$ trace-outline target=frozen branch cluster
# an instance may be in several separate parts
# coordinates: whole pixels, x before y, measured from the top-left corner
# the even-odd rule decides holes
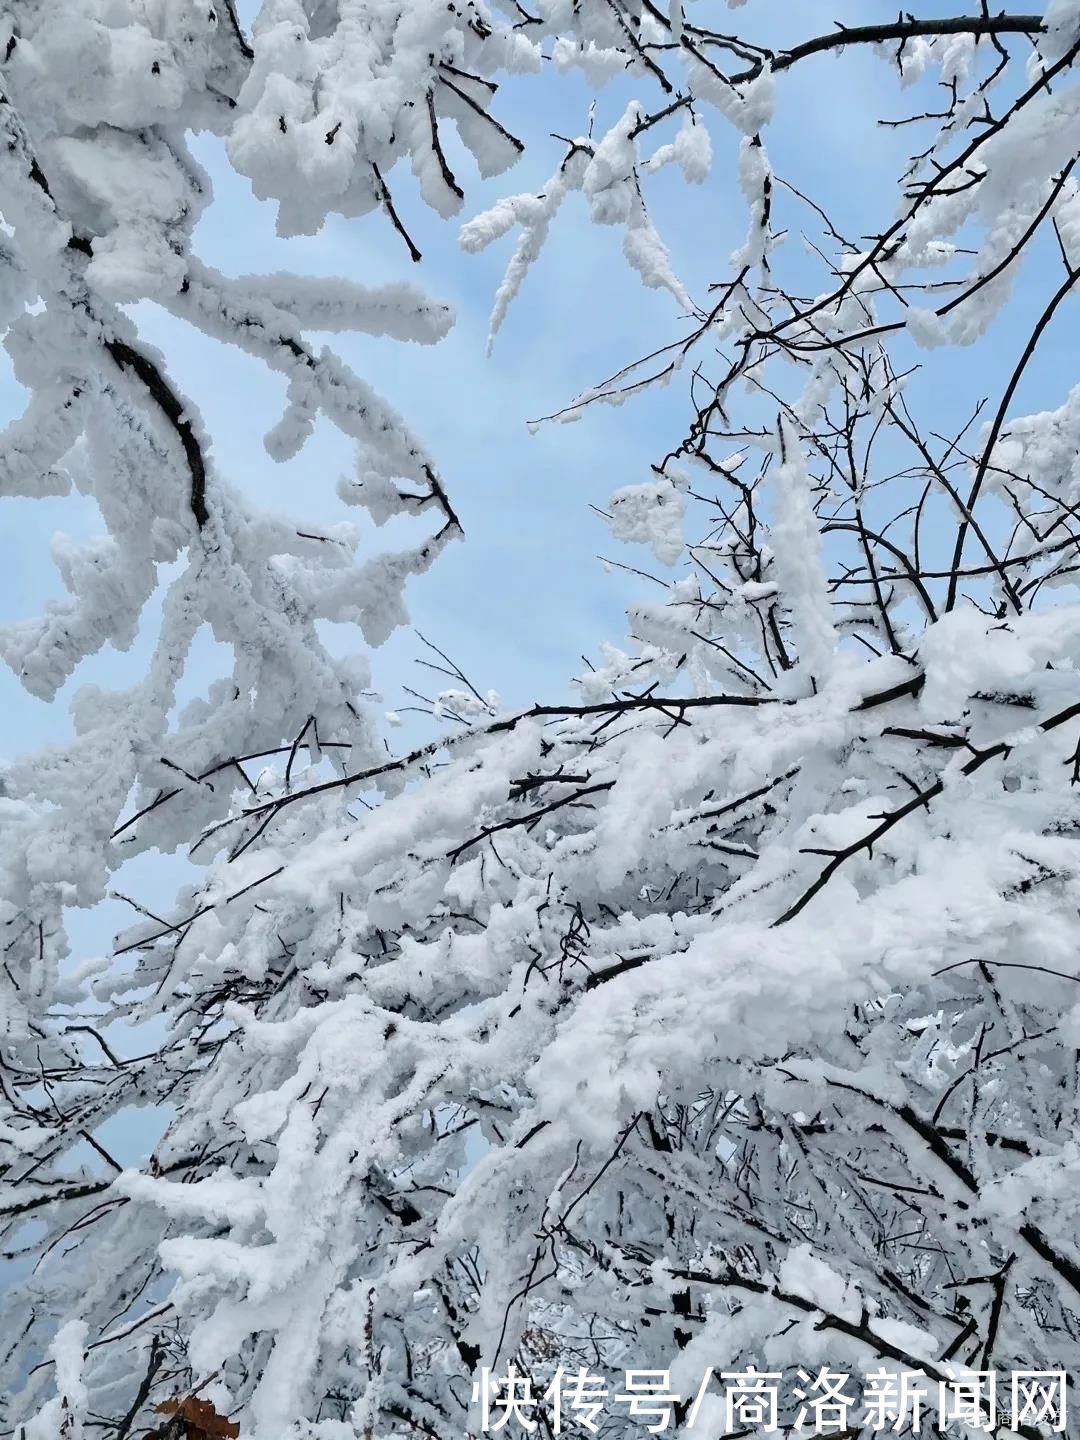
[[[165,584],[158,638],[144,681],[123,695],[78,692],[72,746],[13,765],[4,778],[11,835],[0,906],[10,936],[3,996],[8,1027],[18,1033],[26,1000],[47,1001],[62,948],[61,906],[97,900],[115,860],[112,833],[131,796],[136,808],[183,780],[176,807],[124,836],[129,849],[181,844],[195,825],[228,812],[230,788],[183,779],[228,765],[234,755],[271,749],[310,717],[325,739],[365,749],[376,744],[370,721],[355,703],[367,666],[332,660],[315,631],[319,619],[357,621],[372,644],[381,641],[403,613],[395,596],[408,575],[424,570],[459,526],[424,448],[387,404],[329,350],[311,347],[306,332],[357,330],[428,344],[446,334],[452,315],[408,286],[376,287],[279,275],[226,277],[201,264],[191,250],[192,229],[211,198],[209,181],[187,149],[191,129],[231,135],[253,60],[229,4],[103,4],[8,4],[2,17],[3,315],[8,349],[29,407],[0,439],[0,494],[49,497],[75,488],[92,498],[101,514],[102,536],[84,544],[57,537],[53,556],[70,600],[0,631],[0,652],[32,694],[49,700],[87,657],[107,645],[128,649],[150,597]],[[357,443],[360,474],[381,520],[394,511],[436,512],[439,526],[413,550],[356,568],[356,526],[325,531],[252,510],[218,473],[199,415],[168,377],[164,358],[143,342],[123,303],[151,299],[214,339],[239,346],[285,378],[286,412],[267,434],[267,449],[276,460],[298,452],[321,415]],[[192,640],[204,625],[234,653],[235,669],[210,698],[169,719]]]
[[[145,682],[126,696],[78,695],[76,742],[7,772],[3,1068],[0,1072],[0,1231],[36,1265],[5,1305],[0,1430],[30,1439],[139,1433],[161,1397],[199,1393],[255,1440],[478,1434],[469,1388],[475,1367],[514,1364],[542,1389],[556,1369],[664,1368],[685,1391],[706,1368],[1076,1369],[1080,1306],[1077,1224],[1080,850],[1079,399],[1065,384],[1027,417],[1016,400],[1044,334],[1069,311],[1079,271],[1080,5],[1054,0],[1044,14],[910,18],[768,47],[729,32],[726,8],[618,0],[451,7],[377,0],[264,4],[249,48],[228,8],[84,4],[76,85],[65,28],[45,6],[9,6],[1,186],[9,347],[32,402],[3,440],[4,485],[42,496],[74,483],[96,498],[108,533],[95,548],[57,547],[72,604],[3,634],[4,653],[36,694],[49,695],[103,642],[123,643],[160,580],[167,580],[160,636]],[[427,342],[448,316],[410,291],[214,273],[190,254],[189,235],[209,188],[184,148],[187,128],[214,128],[291,233],[380,206],[401,230],[386,178],[407,155],[428,204],[451,215],[462,199],[438,136],[448,117],[487,174],[513,160],[516,146],[488,110],[495,71],[538,69],[541,53],[600,82],[629,69],[642,95],[604,136],[576,138],[543,194],[511,197],[464,228],[467,249],[522,232],[494,310],[497,330],[568,193],[581,190],[596,222],[623,227],[628,263],[677,300],[684,335],[574,401],[564,419],[687,371],[693,412],[683,441],[611,501],[611,530],[683,569],[631,612],[633,639],[579,676],[574,702],[503,712],[457,675],[439,710],[452,729],[406,755],[387,753],[347,671],[318,646],[318,618],[356,620],[374,645],[400,615],[399,589],[458,528],[432,464],[395,415],[305,331],[362,328]],[[198,421],[119,305],[144,297],[287,375],[290,407],[268,446],[291,455],[320,413],[357,441],[373,511],[434,511],[439,528],[411,554],[352,568],[353,530],[312,538],[246,507],[215,470]],[[896,212],[849,237],[767,157],[768,125],[790,69],[870,46],[913,96],[918,148],[898,180]],[[715,117],[738,128],[748,237],[703,301],[683,289],[647,209],[648,175],[667,163],[703,180]],[[204,881],[118,939],[114,960],[59,975],[61,906],[92,902],[123,855],[156,845],[207,862]],[[1026,264],[1043,286],[996,396],[942,434],[920,423],[911,356],[987,337]],[[122,1171],[91,1139],[105,1116],[155,1102],[177,1111],[146,1172]],[[195,629],[205,622],[235,651],[235,678],[176,719],[171,698]],[[116,1055],[100,1028],[125,1019],[162,1038],[146,1055]]]

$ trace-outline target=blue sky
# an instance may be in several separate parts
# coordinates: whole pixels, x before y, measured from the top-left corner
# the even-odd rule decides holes
[[[384,217],[332,221],[317,238],[280,240],[274,234],[274,206],[254,201],[246,182],[230,172],[218,142],[202,137],[195,150],[212,175],[217,199],[197,231],[195,248],[203,260],[231,274],[279,270],[342,275],[373,284],[407,278],[457,308],[458,323],[444,343],[430,349],[353,337],[333,337],[333,345],[402,412],[437,460],[467,533],[408,594],[416,627],[456,659],[480,688],[494,687],[511,705],[566,694],[570,677],[603,640],[622,641],[625,604],[648,589],[645,581],[603,571],[596,556],[643,563],[615,543],[589,506],[603,506],[614,488],[648,478],[648,465],[681,437],[689,414],[683,380],[617,408],[595,407],[579,423],[527,433],[525,420],[556,410],[584,387],[681,332],[677,310],[669,295],[644,290],[621,256],[621,232],[590,226],[580,196],[565,210],[488,359],[484,353],[491,300],[514,242],[510,238],[477,257],[457,250],[457,222],[442,222],[423,207],[405,170],[391,176],[397,208],[425,256],[415,267]],[[902,115],[909,104],[879,60],[853,55],[815,59],[779,80],[777,121],[766,137],[773,165],[829,208],[844,231],[878,229],[892,217],[892,180],[908,137],[873,125],[874,115]],[[146,338],[165,351],[174,380],[201,408],[220,473],[263,504],[315,523],[367,517],[343,507],[335,494],[336,477],[351,470],[350,446],[324,423],[296,460],[277,466],[264,454],[261,437],[279,417],[285,387],[256,362],[148,308],[139,316]],[[665,173],[652,186],[654,219],[671,248],[676,269],[693,295],[727,274],[728,257],[744,238],[746,219],[735,177],[737,135],[716,118],[714,176],[696,189]],[[503,194],[540,188],[564,154],[549,132],[583,133],[591,93],[577,77],[548,76],[506,84],[495,104],[500,119],[528,142],[526,157],[509,174],[481,183],[456,148],[450,157],[466,188],[465,220]],[[0,547],[0,620],[30,615],[62,592],[47,549],[53,531],[84,535],[97,529],[93,505],[76,499],[5,502]],[[104,653],[88,663],[51,706],[25,695],[9,672],[0,671],[0,757],[66,738],[69,695],[83,681],[122,686],[138,675],[152,628],[152,608],[131,654]],[[917,388],[936,428],[958,427],[975,397],[993,392],[1024,340],[1012,308],[996,326],[994,344],[978,346],[942,385],[933,359]],[[1019,397],[1021,409],[1060,405],[1074,377],[1068,319],[1053,330]],[[401,707],[401,686],[440,683],[413,665],[423,646],[405,631],[374,657],[375,676],[390,709]],[[884,13],[868,0],[819,1],[801,7],[797,37]],[[126,914],[113,903],[74,920],[75,945],[82,955],[103,945]],[[139,861],[123,887],[150,900],[176,873]],[[645,83],[619,82],[603,94],[596,125],[610,123]],[[0,420],[19,414],[24,401],[4,358],[0,370]],[[776,8],[759,1],[736,15],[758,37],[775,24]],[[215,674],[212,644],[197,653],[185,686],[199,692]],[[1019,307],[1058,284],[1034,265],[1019,286]],[[944,13],[955,8],[935,2],[922,13]],[[401,544],[411,524],[385,537]],[[362,643],[343,632],[334,644]]]
[[[648,465],[682,435],[688,412],[684,379],[616,409],[596,406],[580,423],[527,433],[525,420],[557,409],[581,389],[681,331],[672,298],[645,290],[621,258],[621,232],[589,225],[581,197],[573,196],[497,340],[493,359],[485,356],[488,314],[513,238],[477,256],[463,255],[456,245],[457,222],[442,222],[423,207],[406,172],[392,176],[396,204],[425,258],[415,267],[383,216],[333,221],[315,238],[280,240],[274,236],[274,206],[253,200],[247,182],[231,173],[218,141],[200,136],[195,150],[213,177],[216,200],[198,227],[195,247],[202,259],[232,274],[282,269],[344,275],[370,283],[408,278],[456,307],[458,322],[445,342],[428,348],[358,337],[331,337],[334,346],[400,410],[437,459],[467,534],[410,588],[410,609],[416,626],[461,662],[481,687],[493,686],[512,704],[565,691],[569,677],[601,640],[622,638],[624,605],[645,583],[602,572],[598,552],[635,563],[592,512],[619,486],[648,478]],[[843,230],[857,232],[890,216],[892,179],[906,136],[872,126],[875,114],[901,114],[907,103],[881,63],[865,53],[811,60],[779,80],[777,121],[766,136],[773,165],[828,207]],[[254,360],[204,337],[148,306],[139,319],[144,335],[164,350],[176,383],[198,404],[211,435],[218,471],[263,504],[318,523],[367,517],[341,506],[334,482],[351,467],[350,447],[325,421],[298,458],[278,466],[263,452],[262,436],[279,414],[285,385]],[[653,214],[692,295],[726,273],[727,259],[745,231],[744,208],[735,181],[736,135],[714,118],[715,166],[708,184],[692,188],[668,171],[652,182]],[[450,155],[468,193],[463,220],[507,192],[539,189],[564,151],[548,132],[582,133],[591,93],[577,76],[544,76],[506,84],[495,105],[500,118],[529,143],[516,169],[487,183],[477,180],[463,151]],[[93,505],[77,499],[8,502],[0,543],[0,620],[31,614],[62,591],[47,552],[52,532],[93,533]],[[69,693],[85,680],[121,685],[137,673],[145,639],[126,657],[109,651],[89,662],[51,706],[26,696],[9,673],[0,671],[0,756],[66,737]],[[995,372],[1015,351],[1007,318],[997,326],[999,345],[978,347],[942,389],[931,357],[922,393],[944,427],[975,395],[992,390]],[[391,706],[398,705],[401,684],[420,681],[410,662],[422,647],[401,633],[375,659],[376,676]],[[798,36],[872,16],[881,6],[850,0],[806,6]],[[1060,403],[1066,347],[1054,332],[1027,388]],[[643,84],[620,82],[602,93],[597,125],[611,122]],[[0,419],[19,413],[24,401],[4,359],[0,372]],[[762,0],[737,13],[754,38],[776,27]],[[372,545],[407,542],[405,525],[370,535]],[[199,690],[212,671],[208,646],[188,682]],[[1028,273],[1021,292],[1040,289],[1040,276]]]

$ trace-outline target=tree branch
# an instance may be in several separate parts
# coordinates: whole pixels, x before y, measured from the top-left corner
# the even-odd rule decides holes
[[[973,34],[977,36],[1025,35],[1046,33],[1041,15],[966,16],[939,18],[921,18],[911,17],[884,24],[842,27],[833,32],[812,38],[774,56],[770,63],[774,73],[788,69],[810,56],[855,44],[877,44],[923,37],[963,34]],[[730,77],[731,83],[743,83],[759,75],[767,62],[763,59],[739,74]]]

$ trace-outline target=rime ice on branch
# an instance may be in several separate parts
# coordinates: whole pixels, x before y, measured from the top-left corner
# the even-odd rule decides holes
[[[666,1369],[683,1395],[719,1353],[732,1369],[1075,1370],[1080,1268],[1076,1247],[1080,706],[1077,676],[1080,404],[1067,379],[1029,416],[1017,399],[1045,335],[1070,318],[1080,258],[1080,5],[1054,0],[1043,13],[956,13],[763,39],[759,10],[621,0],[454,6],[374,0],[265,3],[248,42],[228,8],[9,4],[1,167],[7,341],[31,408],[4,436],[2,480],[14,493],[57,494],[72,482],[96,497],[107,532],[95,547],[56,547],[72,604],[3,634],[4,652],[36,694],[49,695],[103,642],[124,643],[164,564],[179,561],[147,679],[125,696],[79,695],[73,746],[14,765],[5,777],[5,1014],[0,1126],[4,1233],[38,1265],[5,1306],[2,1429],[29,1437],[138,1434],[159,1402],[197,1394],[254,1440],[472,1434],[471,1373],[512,1363],[542,1392],[556,1370]],[[405,157],[428,204],[450,216],[462,203],[439,128],[452,121],[485,174],[509,164],[519,148],[492,108],[496,73],[540,70],[541,57],[596,84],[628,71],[638,95],[605,133],[573,137],[542,194],[512,196],[464,227],[469,250],[521,231],[491,319],[493,336],[575,191],[646,284],[669,290],[678,337],[569,404],[564,419],[686,373],[692,414],[684,439],[613,497],[607,523],[680,571],[630,612],[632,640],[583,672],[573,701],[505,712],[458,673],[437,708],[450,729],[408,754],[388,753],[346,670],[317,646],[318,618],[357,620],[372,644],[401,616],[399,589],[458,528],[431,461],[397,418],[306,331],[357,328],[432,341],[449,317],[415,293],[284,277],[223,277],[190,255],[188,236],[209,189],[184,147],[187,129],[213,128],[291,234],[380,207],[413,254],[392,197]],[[119,306],[143,296],[289,376],[288,412],[267,437],[271,455],[293,455],[320,413],[356,440],[371,513],[432,512],[417,551],[354,568],[352,529],[310,537],[245,505],[213,468],[207,435]],[[851,237],[767,151],[790,71],[870,49],[910,98],[913,146],[888,216],[865,214]],[[702,182],[718,133],[735,126],[747,238],[704,297],[686,291],[650,209],[650,175],[669,165]],[[119,939],[115,963],[58,979],[60,906],[94,900],[124,853],[185,847],[208,867],[202,884]],[[982,343],[1015,348],[997,394],[942,432],[920,422],[910,356]],[[178,1115],[142,1174],[85,1154],[86,1137],[121,1105],[168,1101]],[[171,700],[195,628],[206,622],[234,648],[236,675],[174,721]],[[160,1046],[126,1060],[70,1007],[85,990],[105,1017],[154,1023]],[[1041,277],[1026,329],[1002,331],[999,317],[1024,265]]]

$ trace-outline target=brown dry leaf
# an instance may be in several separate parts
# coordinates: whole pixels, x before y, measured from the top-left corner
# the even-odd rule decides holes
[[[211,1403],[193,1396],[164,1401],[155,1407],[155,1413],[177,1416],[186,1426],[186,1440],[238,1440],[240,1433],[239,1425],[220,1415]]]

